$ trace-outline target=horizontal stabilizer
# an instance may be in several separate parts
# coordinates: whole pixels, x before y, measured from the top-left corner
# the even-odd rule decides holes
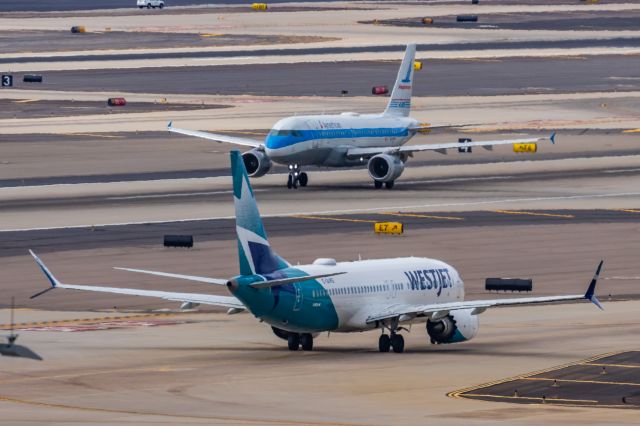
[[[278,279],[252,283],[251,286],[255,288],[268,288],[288,284],[299,282],[303,282],[316,279],[339,275],[345,274],[347,272],[333,272],[335,273],[322,274],[288,278]]]

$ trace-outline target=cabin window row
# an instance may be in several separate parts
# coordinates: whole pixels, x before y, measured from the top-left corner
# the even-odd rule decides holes
[[[402,290],[405,288],[404,283],[395,283],[391,284],[382,284],[367,286],[355,286],[335,288],[316,290],[312,290],[312,297],[318,297],[340,295],[369,294],[383,291],[398,290]]]

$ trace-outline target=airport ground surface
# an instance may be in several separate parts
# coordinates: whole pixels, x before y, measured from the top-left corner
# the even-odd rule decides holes
[[[0,8],[1,39],[0,71],[14,73],[14,87],[0,89],[0,229],[0,307],[16,296],[19,342],[40,354],[46,361],[0,358],[0,411],[6,424],[363,424],[634,424],[637,419],[637,409],[640,273],[637,260],[640,252],[640,90],[640,30],[632,25],[640,12],[637,2],[601,0],[599,4],[571,1],[426,2],[310,2],[275,4],[264,14],[235,3],[211,6],[198,1],[171,2],[165,10],[138,10],[128,3],[68,0],[55,2],[2,2]],[[461,137],[485,140],[557,133],[557,144],[540,143],[536,155],[514,154],[507,146],[465,154],[416,154],[393,190],[374,190],[365,169],[328,171],[309,167],[310,186],[287,191],[283,166],[252,182],[273,247],[294,265],[332,256],[340,261],[402,256],[427,256],[446,260],[461,272],[469,299],[504,297],[484,291],[484,279],[491,276],[532,277],[535,295],[584,293],[599,259],[606,261],[597,292],[606,310],[584,303],[489,310],[480,316],[480,334],[469,343],[447,346],[429,346],[423,326],[413,325],[404,355],[377,353],[377,333],[319,336],[314,353],[290,353],[268,328],[247,314],[231,316],[203,306],[200,312],[176,313],[177,303],[116,295],[93,295],[57,290],[33,300],[27,298],[48,285],[26,250],[35,249],[59,278],[72,283],[224,294],[223,288],[121,272],[114,265],[226,278],[237,273],[227,146],[166,133],[165,124],[261,139],[277,120],[288,115],[382,111],[388,98],[370,96],[372,85],[391,85],[406,42],[416,41],[425,67],[416,74],[412,115],[425,124],[474,124],[418,136],[409,143],[452,142]],[[372,221],[402,221],[407,229],[402,236],[374,236]],[[162,248],[163,234],[193,234],[194,249]],[[457,14],[479,14],[479,24],[455,24]],[[106,98],[125,96],[127,107],[107,109]],[[24,73],[43,74],[42,85],[22,83]],[[71,25],[86,25],[87,34],[68,34]],[[424,17],[434,17],[432,26],[413,25]],[[389,20],[404,26],[358,23]]]

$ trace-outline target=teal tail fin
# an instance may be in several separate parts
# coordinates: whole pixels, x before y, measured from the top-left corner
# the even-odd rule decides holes
[[[270,247],[258,208],[242,157],[239,151],[230,151],[233,185],[233,190],[236,219],[236,226],[240,271],[241,275],[269,274],[280,269],[288,267],[288,263],[278,256]]]

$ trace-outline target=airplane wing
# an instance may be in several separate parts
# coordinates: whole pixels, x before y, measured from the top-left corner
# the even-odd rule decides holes
[[[467,309],[473,309],[472,315],[477,315],[492,307],[501,306],[527,305],[554,302],[582,300],[589,300],[601,309],[603,309],[599,301],[595,295],[595,287],[604,261],[601,261],[591,282],[585,294],[577,295],[551,296],[519,298],[484,300],[455,302],[425,305],[394,305],[385,310],[368,317],[366,322],[371,323],[388,319],[405,317],[409,320],[416,317],[422,316],[426,316],[430,318],[437,319],[444,317],[452,311]]]
[[[410,153],[425,151],[434,151],[445,154],[447,149],[455,149],[463,147],[481,147],[489,149],[496,145],[505,145],[523,143],[535,143],[549,140],[555,145],[555,132],[548,137],[501,140],[460,143],[453,143],[431,144],[392,147],[358,148],[352,148],[347,151],[347,157],[367,156],[385,153],[389,154]]]
[[[160,298],[166,300],[180,302],[187,302],[225,307],[237,309],[246,309],[243,303],[233,296],[223,296],[192,293],[182,293],[162,291],[121,288],[67,284],[60,282],[50,271],[34,252],[30,250],[32,256],[52,285],[46,289],[30,297],[34,298],[56,288],[120,294]]]
[[[409,127],[408,130],[412,132],[429,132],[430,130],[443,129],[462,128],[467,127],[478,126],[483,125],[479,123],[467,124],[462,124],[454,125],[456,124],[438,125],[434,126],[425,123],[421,123],[420,125],[414,126]]]
[[[169,122],[167,128],[171,132],[207,139],[222,143],[226,143],[257,148],[263,145],[261,141],[253,139],[247,138],[235,137],[226,135],[209,133],[207,132],[183,129],[173,127],[172,122]]]
[[[138,269],[126,268],[118,267],[114,267],[114,269],[126,271],[146,274],[165,277],[181,279],[218,285],[226,285],[229,280],[223,279],[213,278],[207,277],[187,275],[171,273]]]

